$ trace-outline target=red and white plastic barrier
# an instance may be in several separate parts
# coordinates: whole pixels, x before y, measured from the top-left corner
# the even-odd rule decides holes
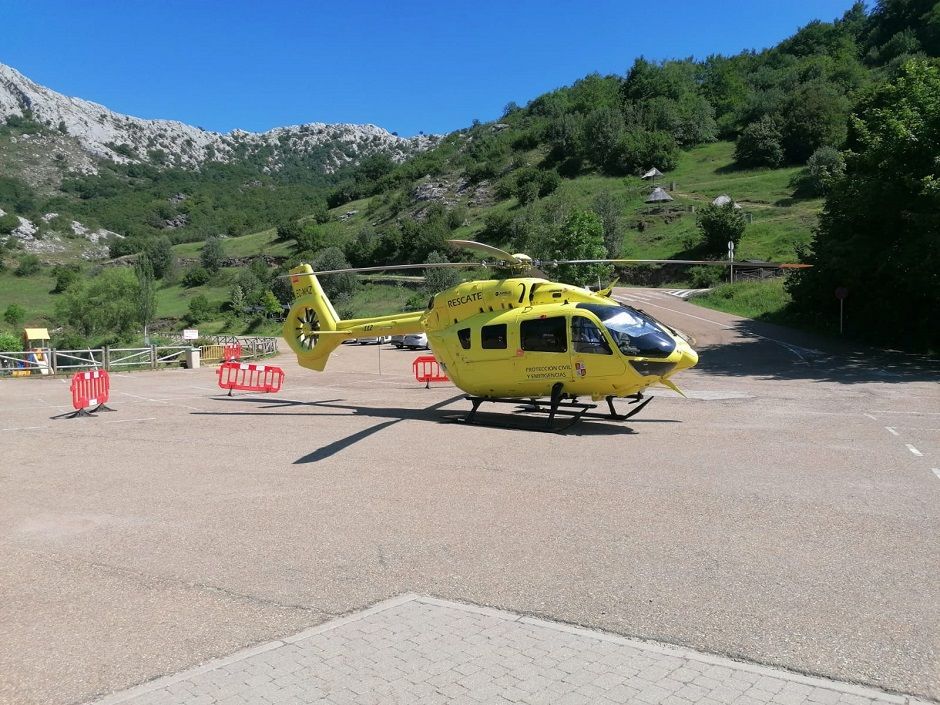
[[[242,347],[240,343],[236,343],[232,344],[226,344],[223,348],[223,362],[231,362],[238,361],[242,354]]]
[[[450,381],[446,374],[442,372],[440,364],[433,355],[424,355],[416,358],[413,363],[413,368],[416,381],[425,383],[428,388],[431,382],[445,382]]]
[[[72,418],[80,416],[89,416],[99,411],[114,411],[105,405],[109,401],[110,385],[110,380],[108,372],[104,370],[94,370],[75,373],[71,380],[70,389],[72,396],[72,406],[77,410],[73,413],[62,414],[53,418],[67,417]],[[88,407],[95,407],[89,411]]]
[[[230,397],[233,390],[269,393],[280,391],[285,377],[283,370],[275,366],[233,362],[225,362],[216,370],[219,377],[218,384],[221,389],[228,389]]]

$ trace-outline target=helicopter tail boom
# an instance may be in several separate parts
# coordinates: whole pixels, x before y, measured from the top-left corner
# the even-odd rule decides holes
[[[369,318],[341,320],[309,264],[301,265],[289,271],[295,299],[283,327],[283,335],[297,358],[301,366],[318,371],[324,371],[330,354],[344,341],[364,337],[423,332],[422,320],[424,312],[412,312]]]

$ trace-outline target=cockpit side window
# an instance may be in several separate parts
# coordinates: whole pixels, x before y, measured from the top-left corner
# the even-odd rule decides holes
[[[676,340],[663,325],[647,314],[637,309],[623,305],[606,305],[587,303],[578,303],[577,308],[587,310],[597,316],[607,330],[620,352],[629,356],[654,357],[667,357],[676,349]]]
[[[457,333],[460,344],[462,348],[466,350],[471,348],[471,328],[465,328],[463,329],[459,329]]]
[[[579,353],[612,355],[612,351],[601,330],[590,320],[583,316],[573,316],[571,322],[572,341],[574,352]]]

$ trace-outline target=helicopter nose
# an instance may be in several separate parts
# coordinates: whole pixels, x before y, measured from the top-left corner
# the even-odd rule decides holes
[[[682,355],[676,366],[676,371],[687,369],[696,365],[699,359],[697,353],[690,347],[686,346],[681,351]]]

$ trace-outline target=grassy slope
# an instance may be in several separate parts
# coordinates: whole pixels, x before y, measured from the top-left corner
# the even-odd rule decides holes
[[[238,237],[226,238],[222,240],[222,248],[225,257],[246,257],[261,254],[267,254],[273,256],[287,256],[292,253],[289,243],[277,241],[276,232],[274,228]],[[193,242],[174,246],[173,250],[177,257],[192,259],[198,258],[203,246],[203,242]]]
[[[560,191],[577,206],[589,208],[597,194],[605,190],[619,196],[623,203],[624,257],[661,258],[685,255],[697,240],[695,217],[688,207],[704,205],[720,194],[730,194],[753,218],[738,249],[737,258],[793,259],[797,243],[808,243],[822,201],[818,200],[794,200],[789,182],[798,168],[743,170],[732,169],[733,143],[718,142],[683,152],[677,167],[659,182],[666,187],[676,181],[674,208],[668,216],[654,213],[643,201],[651,185],[634,177],[623,178],[589,174],[561,182]],[[25,307],[30,319],[53,312],[54,297],[48,293],[54,285],[48,274],[23,279],[6,272],[0,274],[0,311],[13,301]],[[212,302],[223,302],[238,271],[226,268],[206,286],[187,289],[177,284],[158,289],[158,317],[180,317],[186,312],[190,299],[201,293]],[[356,315],[377,315],[402,310],[415,289],[407,286],[368,284],[344,308]],[[337,218],[350,211],[359,212],[334,226],[342,238],[351,238],[364,226],[380,230],[389,212],[383,195],[348,203],[332,210]],[[224,254],[231,257],[248,257],[259,254],[290,256],[291,244],[277,241],[275,230],[271,229],[222,241]],[[482,229],[485,216],[493,211],[513,211],[519,207],[513,198],[482,208],[469,208],[466,223],[453,236],[471,239]],[[740,309],[725,296],[700,303],[747,315],[756,310],[749,304]],[[173,247],[178,258],[197,259],[202,243],[186,243]],[[541,156],[535,152],[529,156],[534,162]],[[641,220],[644,224],[642,231],[636,227]],[[780,295],[771,297],[783,304]]]
[[[688,254],[699,238],[691,206],[704,206],[719,195],[726,194],[735,199],[752,218],[736,255],[742,259],[794,259],[797,244],[808,242],[822,203],[820,199],[794,200],[790,181],[800,168],[736,170],[732,168],[734,144],[730,142],[717,142],[682,152],[677,168],[656,183],[668,188],[671,182],[676,182],[669,214],[657,213],[644,201],[652,185],[636,177],[613,177],[596,174],[587,174],[562,182],[558,191],[579,207],[590,208],[597,194],[607,191],[619,197],[623,203],[624,257],[667,258]],[[384,204],[384,195],[348,203],[333,210],[337,216],[353,210],[359,212],[341,224],[350,237],[363,227],[389,220],[389,210]],[[513,211],[519,208],[514,198],[483,208],[469,208],[466,224],[454,233],[455,237],[471,239],[482,230],[485,216],[494,211]],[[528,155],[530,163],[538,162],[542,155],[535,151]],[[455,181],[459,174],[448,177]],[[641,220],[644,229],[637,228]]]
[[[784,287],[784,279],[772,279],[772,280],[748,282],[739,282],[732,284],[722,284],[703,296],[694,297],[691,301],[702,306],[749,318],[759,318],[771,320],[778,318],[791,299]]]
[[[25,325],[35,324],[42,326],[48,325],[41,317],[52,313],[54,306],[54,297],[49,293],[55,286],[55,279],[44,272],[30,277],[17,277],[10,271],[2,271],[0,275],[0,315],[10,305],[15,303],[23,307],[26,312]],[[7,329],[11,328],[4,322],[0,322],[0,328]]]

